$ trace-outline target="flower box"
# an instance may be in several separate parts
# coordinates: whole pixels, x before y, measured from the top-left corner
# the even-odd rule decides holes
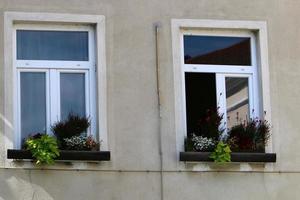
[[[61,150],[60,152],[60,156],[54,159],[57,160],[61,160],[66,161],[64,160],[70,161],[74,160],[81,161],[109,161],[110,159],[110,152],[108,151],[77,151]],[[18,160],[25,159],[34,159],[32,156],[31,151],[27,150],[8,149],[7,152],[7,158],[10,159],[14,159]]]
[[[274,153],[267,153],[247,152],[232,152],[231,155],[231,162],[264,162],[262,163],[276,162],[276,154]],[[209,158],[209,157],[212,152],[180,152],[180,161],[191,162],[213,162],[213,159]]]

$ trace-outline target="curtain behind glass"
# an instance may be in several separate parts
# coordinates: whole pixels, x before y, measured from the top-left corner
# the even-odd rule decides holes
[[[70,113],[79,115],[80,116],[85,116],[86,111],[85,108],[85,74],[83,73],[61,73],[60,76],[60,89],[61,119],[66,119]]]
[[[46,133],[46,74],[43,72],[20,72],[20,86],[21,92],[20,90],[21,110],[21,137],[22,139],[26,138],[29,134],[42,133]]]
[[[22,60],[53,60],[76,61],[88,61],[88,32],[84,31],[47,31],[25,30],[17,30],[17,59]]]

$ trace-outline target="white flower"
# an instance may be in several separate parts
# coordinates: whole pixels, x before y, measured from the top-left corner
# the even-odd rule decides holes
[[[65,142],[67,147],[70,149],[78,150],[83,149],[85,148],[86,144],[86,138],[88,137],[84,136],[72,136],[74,137],[64,139]]]
[[[93,139],[92,136],[85,136],[81,135],[79,136],[72,136],[74,137],[64,139],[65,144],[66,148],[66,149],[71,150],[91,150],[95,148],[100,145],[100,144]]]
[[[201,136],[198,136],[193,133],[192,135],[192,139],[191,139],[194,144],[194,146],[195,150],[200,151],[205,151],[213,149],[215,146],[215,141],[213,139]]]

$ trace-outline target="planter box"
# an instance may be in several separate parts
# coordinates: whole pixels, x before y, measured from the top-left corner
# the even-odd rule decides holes
[[[231,162],[276,162],[276,154],[274,153],[264,153],[240,152],[232,152],[231,155]],[[180,152],[180,161],[188,161],[192,162],[194,161],[211,162],[214,160],[210,158],[209,157],[211,153],[212,152]]]
[[[72,161],[70,160],[87,161],[109,161],[110,159],[110,152],[108,151],[73,151],[61,150],[60,152],[60,156],[55,159],[56,160],[65,160]],[[22,159],[34,159],[30,151],[26,150],[8,149],[7,152],[7,158],[10,159],[17,159],[15,160]]]

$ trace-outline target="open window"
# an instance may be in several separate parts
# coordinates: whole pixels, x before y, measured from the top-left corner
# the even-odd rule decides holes
[[[220,128],[224,128],[225,132],[234,125],[252,118],[259,116],[259,107],[257,98],[259,93],[257,75],[255,37],[253,33],[247,31],[241,32],[207,31],[185,31],[182,36],[183,42],[184,63],[181,68],[184,74],[185,93],[183,97],[186,103],[186,131],[188,136],[196,131],[198,120],[204,117],[209,109],[214,109],[218,108],[219,113],[223,115],[221,126]]]
[[[176,128],[177,144],[180,154],[180,161],[210,161],[208,152],[213,150],[218,141],[222,140],[228,142],[226,137],[233,134],[233,129],[242,124],[250,124],[251,120],[267,119],[263,122],[270,122],[270,106],[268,92],[268,76],[266,36],[265,23],[261,23],[237,21],[205,20],[181,20],[177,19],[172,21],[172,35],[174,71]],[[250,159],[238,156],[238,160],[233,154],[233,161],[257,162],[274,162],[276,158],[275,154],[270,155],[264,154],[271,151],[271,145],[266,148],[265,144],[259,143],[260,147],[258,148],[255,143],[251,141],[255,150],[250,150]],[[261,152],[262,160],[251,156],[254,153]],[[198,151],[204,153],[200,154],[189,154],[189,151]],[[241,137],[234,136],[239,146]],[[271,139],[263,141],[271,143]],[[195,159],[194,155],[201,156]],[[238,149],[234,152],[240,152]]]

